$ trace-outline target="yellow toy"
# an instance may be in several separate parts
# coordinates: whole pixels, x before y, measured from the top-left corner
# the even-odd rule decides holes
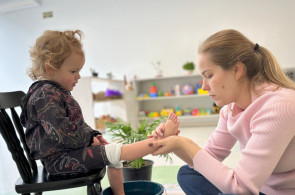
[[[170,113],[175,111],[173,110],[175,109],[162,109],[160,114],[162,117],[169,116]]]
[[[148,117],[159,117],[159,113],[157,112],[150,112],[148,115]]]
[[[198,94],[202,95],[203,94],[208,94],[208,91],[206,90],[204,90],[201,88],[198,89]]]

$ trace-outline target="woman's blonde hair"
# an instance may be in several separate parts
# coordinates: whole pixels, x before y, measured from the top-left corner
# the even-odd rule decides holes
[[[28,70],[28,74],[32,80],[36,80],[44,76],[46,72],[45,64],[49,65],[51,69],[56,70],[60,69],[64,61],[71,53],[73,49],[74,49],[84,57],[84,52],[83,52],[81,40],[83,35],[82,31],[78,30],[72,31],[55,31],[47,30],[37,39],[35,45],[30,49],[30,54],[32,61],[32,66]]]
[[[232,68],[237,62],[241,62],[245,65],[246,73],[246,77],[250,80],[251,84],[251,88],[253,91],[256,84],[260,84],[264,82],[268,82],[276,84],[279,86],[287,88],[295,89],[295,85],[292,80],[287,77],[276,60],[275,58],[269,50],[252,42],[241,33],[235,30],[230,29],[217,32],[211,36],[200,45],[199,49],[199,53],[208,53],[212,61],[217,65],[221,66],[224,70],[228,70]]]

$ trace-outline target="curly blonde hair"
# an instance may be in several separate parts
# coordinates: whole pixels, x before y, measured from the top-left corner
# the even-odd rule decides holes
[[[71,31],[55,31],[47,30],[37,39],[35,45],[30,49],[30,54],[32,61],[32,66],[28,69],[28,73],[29,77],[33,80],[37,80],[43,77],[46,73],[45,64],[49,65],[53,70],[57,70],[61,68],[61,66],[66,58],[72,53],[73,49],[79,53],[84,57],[84,52],[82,48],[82,44],[81,40],[83,36],[83,32],[79,30]]]

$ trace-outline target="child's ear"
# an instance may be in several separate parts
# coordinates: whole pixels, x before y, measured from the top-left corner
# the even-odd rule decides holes
[[[49,63],[45,63],[45,70],[48,75],[52,75],[53,73],[53,69],[52,69],[50,64]]]

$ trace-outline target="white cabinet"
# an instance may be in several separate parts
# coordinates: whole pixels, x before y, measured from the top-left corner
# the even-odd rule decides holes
[[[156,112],[160,113],[162,109],[167,108],[165,109],[172,108],[175,110],[178,105],[182,110],[186,108],[194,109],[198,108],[209,109],[213,108],[214,101],[207,95],[193,94],[189,95],[182,94],[178,96],[167,96],[148,98],[134,98],[137,103],[137,112],[134,116],[139,121],[145,118],[152,119],[148,117],[139,117],[139,111],[145,111]],[[134,81],[135,85],[135,92],[136,96],[143,93],[148,94],[150,93],[150,88],[153,82],[154,83],[158,91],[160,90],[164,92],[170,92],[171,90],[175,90],[175,86],[178,85],[181,87],[187,84],[189,84],[194,88],[199,81],[202,81],[202,77],[199,75],[184,75],[186,76],[165,77],[161,78],[139,79]],[[217,114],[211,114],[209,115],[187,116],[179,116],[180,126],[197,126],[216,125],[218,121],[219,115]]]
[[[108,79],[93,77],[82,77],[79,81],[77,85],[72,92],[73,97],[74,97],[81,107],[85,122],[91,127],[95,130],[95,118],[98,118],[103,115],[109,115],[113,117],[118,117],[125,121],[127,120],[126,107],[124,95],[124,85],[123,80]],[[93,93],[97,93],[101,91],[106,91],[106,89],[116,90],[121,92],[123,94],[123,98],[119,99],[100,100],[98,101],[93,99]]]

